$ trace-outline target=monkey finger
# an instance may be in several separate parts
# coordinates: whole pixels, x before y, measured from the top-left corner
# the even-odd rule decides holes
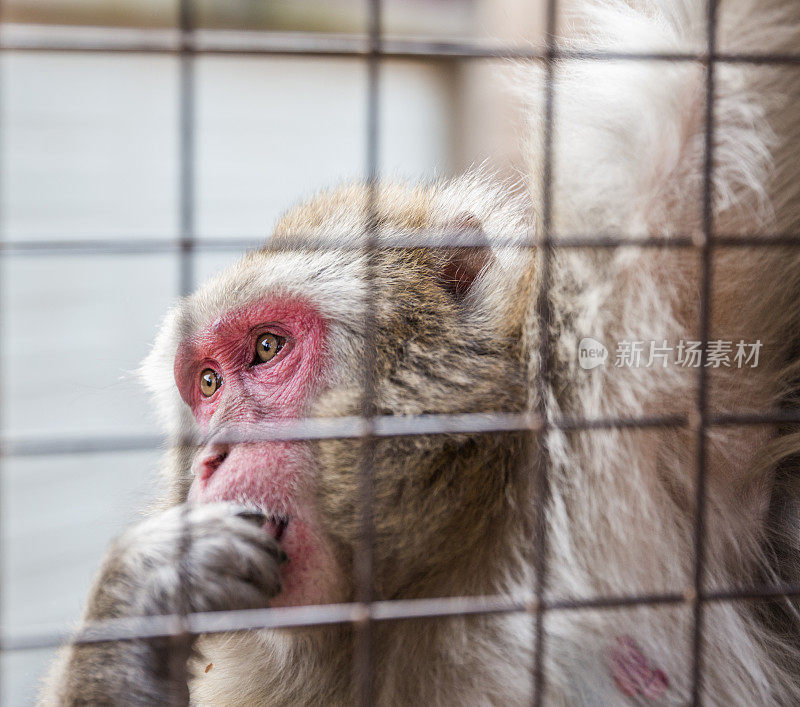
[[[243,509],[234,513],[238,517],[251,522],[260,527],[266,523],[268,517],[263,512],[253,509]]]
[[[236,576],[223,576],[216,578],[194,607],[196,611],[218,611],[251,609],[267,607],[269,601],[274,595],[253,583]]]
[[[276,539],[261,525],[255,526],[251,524],[245,525],[233,520],[229,526],[244,539],[256,545],[259,549],[273,557],[278,563],[282,564],[288,561],[288,555],[281,547]],[[241,517],[238,513],[236,519]]]

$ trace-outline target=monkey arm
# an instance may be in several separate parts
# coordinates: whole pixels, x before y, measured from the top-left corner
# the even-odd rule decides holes
[[[85,610],[82,626],[107,619],[174,614],[182,599],[189,612],[214,611],[264,607],[280,590],[278,567],[287,558],[272,536],[263,529],[264,516],[231,504],[212,504],[200,506],[175,506],[132,527],[112,545],[100,570]],[[191,642],[168,637],[70,645],[64,650],[48,681],[40,704],[135,704],[186,703],[189,699],[183,670],[192,648]],[[186,544],[184,562],[179,565],[179,550]],[[181,585],[181,572],[185,572],[185,584]]]

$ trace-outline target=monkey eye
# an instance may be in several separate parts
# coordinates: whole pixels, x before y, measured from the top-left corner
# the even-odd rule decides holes
[[[257,338],[253,365],[267,362],[273,359],[280,351],[286,343],[286,338],[277,334],[271,332],[267,332],[262,334]]]
[[[222,386],[222,377],[215,370],[208,368],[201,371],[199,381],[201,392],[204,397],[210,397]]]

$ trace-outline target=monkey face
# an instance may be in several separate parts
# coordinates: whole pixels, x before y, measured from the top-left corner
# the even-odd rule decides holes
[[[294,560],[282,572],[283,590],[277,603],[314,603],[329,599],[330,589],[315,581],[321,569],[330,577],[333,565],[325,544],[318,535],[309,502],[313,467],[306,445],[295,442],[258,442],[268,424],[303,417],[316,389],[325,378],[327,326],[317,310],[298,298],[268,298],[227,312],[182,341],[175,360],[175,378],[182,400],[188,405],[207,442],[194,457],[188,500],[196,503],[230,501],[256,508],[268,517],[265,531],[272,533]]]
[[[276,536],[290,558],[281,569],[283,590],[274,604],[325,603],[350,599],[351,555],[359,543],[361,439],[320,442],[263,440],[264,430],[277,423],[309,417],[359,416],[361,408],[365,346],[374,349],[376,411],[382,415],[520,411],[525,403],[519,321],[513,321],[503,307],[517,298],[471,298],[471,290],[494,276],[494,292],[514,286],[491,249],[427,248],[379,248],[371,262],[371,283],[367,286],[368,257],[357,248],[336,248],[343,240],[362,235],[362,213],[352,208],[354,194],[363,200],[364,190],[344,194],[334,192],[300,208],[304,221],[293,211],[277,229],[279,242],[290,240],[290,232],[330,238],[332,250],[283,249],[253,253],[182,302],[169,316],[144,369],[177,435],[199,434],[205,443],[193,454],[177,459],[173,472],[180,499],[195,503],[228,501],[254,507],[270,518],[264,530]],[[510,467],[499,458],[513,448],[504,436],[428,435],[376,441],[370,459],[375,489],[376,560],[382,595],[394,595],[414,576],[466,556],[499,524]],[[412,229],[452,228],[433,219],[441,205],[421,201],[418,191],[392,190],[380,213],[382,226],[392,233]],[[448,222],[474,231],[497,215],[462,216]],[[372,306],[373,329],[365,330],[365,306]]]

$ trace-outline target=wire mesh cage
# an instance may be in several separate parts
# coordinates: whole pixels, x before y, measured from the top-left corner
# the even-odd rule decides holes
[[[709,604],[800,596],[800,586],[782,584],[708,589],[704,580],[707,501],[707,438],[713,428],[800,423],[800,414],[789,409],[767,413],[712,413],[708,404],[708,373],[704,349],[697,371],[697,392],[693,414],[580,420],[552,415],[545,396],[534,413],[429,414],[400,417],[379,416],[375,407],[374,353],[367,347],[359,417],[298,420],[266,435],[263,440],[358,438],[362,440],[361,480],[362,546],[356,556],[357,600],[353,603],[208,613],[190,613],[103,621],[89,626],[73,637],[68,626],[20,629],[1,633],[3,653],[55,647],[70,639],[86,643],[201,634],[347,623],[356,627],[356,667],[358,704],[371,704],[372,657],[371,627],[377,621],[527,612],[534,627],[531,700],[543,705],[546,681],[547,632],[544,619],[553,612],[616,610],[642,606],[684,606],[693,613],[693,632],[690,643],[692,704],[701,702],[703,673],[703,635],[709,628],[705,613]],[[567,48],[556,43],[557,0],[547,0],[544,48],[452,40],[387,38],[382,31],[382,0],[368,1],[368,32],[360,36],[232,32],[216,33],[197,28],[192,0],[181,0],[178,31],[89,29],[61,32],[46,28],[5,32],[0,45],[4,53],[163,54],[179,57],[178,138],[179,169],[177,238],[20,239],[7,232],[0,243],[0,255],[9,269],[17,259],[53,255],[100,255],[118,258],[157,253],[175,256],[180,264],[176,294],[187,295],[195,287],[197,253],[236,252],[263,244],[242,238],[197,239],[197,97],[196,64],[206,56],[349,58],[367,65],[363,126],[364,178],[369,190],[363,243],[357,246],[367,254],[367,283],[371,282],[371,253],[386,244],[375,241],[375,203],[382,170],[379,152],[381,126],[380,103],[383,64],[388,60],[444,61],[523,60],[542,65],[546,78],[543,98],[545,129],[541,233],[531,234],[526,246],[540,250],[543,266],[536,307],[541,321],[549,321],[550,258],[558,248],[614,249],[623,247],[684,249],[698,254],[701,265],[698,340],[709,341],[714,250],[721,248],[798,247],[800,239],[796,234],[751,235],[716,233],[713,218],[713,180],[715,133],[715,80],[719,65],[727,63],[783,66],[800,65],[800,55],[744,54],[717,50],[717,2],[708,0],[706,46],[697,53],[625,53]],[[370,446],[379,438],[406,435],[525,431],[546,440],[549,429],[571,430],[687,428],[696,438],[693,574],[690,585],[677,592],[585,597],[551,597],[548,593],[548,529],[542,512],[531,542],[538,548],[533,585],[524,596],[462,596],[406,600],[373,600]],[[552,135],[559,67],[568,62],[610,62],[699,62],[705,70],[705,134],[702,189],[702,234],[647,238],[586,234],[566,239],[553,234],[551,184],[554,145]],[[158,449],[166,440],[158,434],[46,435],[3,434],[1,459]],[[548,503],[548,444],[540,444],[534,466],[537,503]],[[551,341],[542,338],[539,360],[549,362]],[[424,245],[424,236],[399,239],[398,244]],[[552,374],[545,364],[539,374],[544,385]],[[311,239],[295,247],[327,247]],[[367,305],[367,332],[376,326]]]

